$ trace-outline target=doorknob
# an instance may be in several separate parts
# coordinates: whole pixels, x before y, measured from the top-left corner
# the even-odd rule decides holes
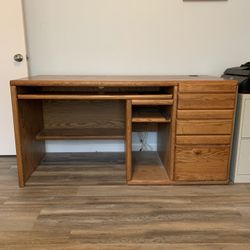
[[[17,54],[14,56],[14,60],[17,62],[22,62],[23,60],[23,55],[19,54]]]

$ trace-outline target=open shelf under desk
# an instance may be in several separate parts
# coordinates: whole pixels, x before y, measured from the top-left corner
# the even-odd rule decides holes
[[[54,129],[44,129],[37,134],[36,137],[37,140],[81,140],[85,139],[88,140],[123,140],[125,137],[125,133],[124,129],[116,128],[88,128],[78,129],[72,128],[70,129],[56,128]]]
[[[68,186],[113,185],[126,185],[126,180],[124,168],[125,160],[125,154],[122,152],[92,152],[90,153],[46,153],[43,159],[26,184],[28,186]]]
[[[129,184],[140,185],[138,184],[153,185],[169,184],[170,180],[166,171],[161,161],[157,152],[151,151],[144,151],[142,152],[133,152],[133,164],[132,162],[133,167],[132,178],[128,183]]]

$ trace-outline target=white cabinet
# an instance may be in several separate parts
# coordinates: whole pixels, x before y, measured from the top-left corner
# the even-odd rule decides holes
[[[234,139],[231,166],[231,178],[233,182],[238,183],[245,183],[250,182],[250,94],[239,94],[238,98],[237,111],[235,126]]]
[[[249,138],[250,140],[250,94],[248,95],[246,94],[241,96],[243,96],[243,102],[242,109],[243,107],[242,118],[242,127],[241,138]]]
[[[240,143],[239,152],[238,165],[239,165],[238,169],[237,174],[242,175],[249,175],[250,177],[250,140],[248,139],[242,139]]]

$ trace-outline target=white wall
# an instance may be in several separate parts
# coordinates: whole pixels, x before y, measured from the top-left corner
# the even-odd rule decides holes
[[[227,67],[240,64],[250,60],[250,17],[249,13],[250,7],[250,0],[206,1],[158,0],[44,0],[24,0],[26,17],[28,45],[30,60],[30,73],[35,74],[205,74],[220,75]]]

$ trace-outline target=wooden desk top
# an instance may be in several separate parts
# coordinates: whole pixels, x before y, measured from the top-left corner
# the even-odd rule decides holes
[[[165,75],[149,76],[103,76],[69,75],[41,75],[39,76],[33,76],[25,78],[10,81],[12,86],[62,86],[66,87],[77,86],[86,86],[92,87],[97,86],[112,87],[147,86],[152,86],[156,85],[160,86],[177,85],[182,82],[185,83],[191,82],[192,84],[201,82],[204,83],[215,82],[219,82],[223,81],[236,86],[237,82],[233,80],[224,79],[219,77],[207,76],[198,76],[194,75],[186,76],[171,75],[163,76]]]

